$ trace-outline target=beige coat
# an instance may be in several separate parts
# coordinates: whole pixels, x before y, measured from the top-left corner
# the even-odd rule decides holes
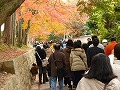
[[[72,49],[71,54],[70,54],[70,67],[71,67],[71,71],[80,71],[80,70],[86,70],[86,66],[87,66],[87,58],[86,57],[85,51],[82,49],[81,48]],[[81,58],[80,58],[81,55]],[[81,59],[81,58],[83,58]],[[85,64],[84,63],[85,62]],[[83,60],[82,60],[83,59]],[[83,61],[84,61],[84,62]],[[86,66],[85,65],[86,65]]]
[[[104,89],[105,84],[95,79],[88,79],[83,77],[79,82],[77,86],[76,90],[104,90]],[[116,79],[111,80],[106,87],[106,89],[105,90],[120,90],[120,81],[119,80],[115,78]]]

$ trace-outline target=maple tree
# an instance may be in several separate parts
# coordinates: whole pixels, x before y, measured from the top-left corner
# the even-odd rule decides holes
[[[63,0],[25,0],[23,4],[17,9],[15,13],[16,19],[13,20],[15,21],[14,23],[15,25],[14,26],[15,28],[12,27],[13,30],[10,32],[12,32],[10,37],[14,37],[14,41],[13,39],[14,43],[15,41],[14,45],[18,44],[18,42],[22,44],[18,45],[18,46],[22,47],[21,46],[25,45],[26,39],[28,35],[33,38],[37,38],[37,37],[44,41],[44,40],[48,40],[49,36],[53,34],[56,36],[54,37],[60,37],[64,35],[71,35],[75,36],[77,34],[82,32],[79,32],[82,28],[79,29],[79,22],[82,22],[83,24],[83,20],[86,20],[86,18],[84,18],[78,14],[77,9],[75,5],[76,4],[70,4],[70,5],[63,2],[61,1]],[[0,54],[2,59],[12,58],[12,56],[18,56],[26,51],[20,51],[16,52],[16,50],[11,49],[13,50],[11,50],[5,50],[9,52],[7,52],[3,53],[3,50]],[[13,22],[12,25],[13,27]],[[73,28],[76,27],[75,29]],[[13,34],[14,31],[14,36]],[[0,36],[1,38],[1,33]],[[76,23],[77,21],[77,25]],[[1,51],[1,47],[0,49]],[[3,46],[2,47],[3,49]]]
[[[77,7],[74,5],[67,5],[63,2],[60,0],[25,0],[25,1],[17,11],[17,18],[20,19],[22,18],[24,22],[22,24],[22,29],[25,30],[26,30],[27,28],[28,32],[25,33],[29,33],[31,36],[36,37],[45,37],[42,39],[47,39],[47,37],[50,33],[54,32],[55,34],[56,35],[65,34],[69,32],[70,32],[69,35],[71,32],[71,30],[73,23],[69,24],[70,26],[71,27],[66,27],[66,24],[76,20],[75,18],[79,19],[76,21],[78,22],[82,22],[80,16],[78,14],[74,15],[76,12],[77,14]],[[28,21],[30,21],[30,25],[28,25]],[[29,29],[29,31],[28,28],[28,26],[30,26]]]

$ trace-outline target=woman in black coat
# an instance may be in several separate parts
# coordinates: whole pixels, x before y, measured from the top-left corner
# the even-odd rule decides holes
[[[43,75],[43,83],[45,83],[46,82],[46,77],[48,76],[46,75],[46,66],[45,67],[42,66],[42,61],[41,60],[46,58],[46,53],[44,49],[41,49],[41,47],[39,46],[36,47],[36,53],[35,53],[36,61],[39,68],[39,83],[42,84],[42,75]],[[37,54],[37,53],[39,53]],[[39,54],[39,56],[38,55]],[[40,56],[40,58],[39,57]],[[40,59],[41,58],[41,59]]]

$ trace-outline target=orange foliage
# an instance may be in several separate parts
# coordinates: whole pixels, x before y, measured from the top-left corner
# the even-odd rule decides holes
[[[46,39],[48,35],[52,32],[55,32],[56,35],[58,35],[66,33],[65,27],[64,23],[71,22],[71,18],[75,18],[73,17],[74,13],[75,12],[77,11],[77,7],[73,5],[69,6],[71,5],[67,5],[64,3],[60,1],[62,0],[25,0],[25,1],[17,11],[17,19],[23,18],[25,23],[26,22],[29,20],[31,21],[29,33],[30,35],[35,37],[40,36],[45,38],[43,39]],[[23,24],[25,28],[25,26],[28,26]]]

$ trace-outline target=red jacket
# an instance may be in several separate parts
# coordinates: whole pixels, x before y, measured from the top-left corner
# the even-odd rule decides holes
[[[115,45],[117,44],[116,41],[112,41],[111,43],[106,46],[105,50],[105,54],[108,56],[112,53],[112,49],[113,50]]]

